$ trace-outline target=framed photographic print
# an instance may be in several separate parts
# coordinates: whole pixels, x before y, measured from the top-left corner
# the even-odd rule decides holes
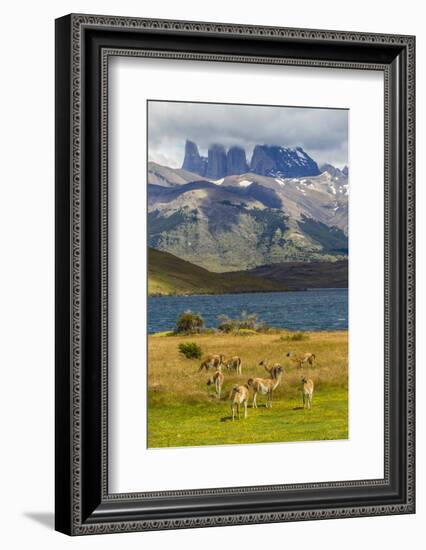
[[[415,140],[414,37],[406,36],[69,14],[56,21],[56,530],[73,535],[414,513],[414,162]]]

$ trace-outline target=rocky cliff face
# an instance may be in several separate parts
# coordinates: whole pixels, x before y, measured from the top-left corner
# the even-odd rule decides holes
[[[326,172],[328,172],[331,176],[340,178],[341,177],[347,177],[348,175],[348,167],[346,166],[341,170],[337,168],[330,164],[326,163],[326,164],[321,165],[320,169],[321,173]]]
[[[208,158],[200,156],[197,144],[187,139],[185,146],[185,155],[182,169],[213,179],[218,179],[228,176],[240,175],[249,172],[265,176],[291,178],[315,176],[321,173],[316,162],[300,147],[290,148],[272,145],[256,145],[249,165],[246,158],[245,150],[238,146],[231,147],[227,152],[222,144],[213,144],[208,151]]]
[[[301,147],[291,148],[269,145],[257,145],[254,149],[250,168],[252,172],[266,176],[275,176],[287,178],[295,178],[309,176],[316,176],[321,174],[317,164]]]
[[[208,153],[208,160],[206,176],[212,179],[219,179],[227,175],[227,157],[225,149],[222,145],[218,144],[214,144],[209,148]]]
[[[248,172],[248,167],[245,150],[243,148],[236,146],[229,148],[227,155],[227,175],[239,175]]]
[[[199,153],[198,146],[193,142],[189,140],[186,140],[185,147],[185,154],[182,169],[204,176],[206,175],[207,167],[207,157],[202,157]]]

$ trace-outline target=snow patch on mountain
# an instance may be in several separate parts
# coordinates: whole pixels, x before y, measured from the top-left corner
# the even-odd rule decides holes
[[[249,180],[247,180],[243,179],[245,180],[241,180],[238,182],[241,187],[246,187],[250,186],[253,182]]]

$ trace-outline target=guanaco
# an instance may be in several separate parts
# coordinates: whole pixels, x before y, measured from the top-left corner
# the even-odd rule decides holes
[[[266,395],[266,407],[272,408],[272,396],[273,392],[278,386],[280,384],[283,372],[283,368],[280,366],[276,366],[276,377],[267,379],[263,378],[249,378],[247,385],[253,389],[253,408],[257,408],[257,394],[260,393]]]
[[[262,366],[268,373],[271,377],[271,378],[276,379],[278,373],[280,368],[282,369],[281,365],[277,363],[271,366],[269,366],[269,362],[265,359],[259,363],[259,366]]]
[[[235,356],[231,358],[226,362],[226,368],[229,370],[235,370],[238,374],[242,374],[242,361],[240,357],[239,356]]]
[[[231,391],[230,396],[231,404],[232,420],[235,421],[235,406],[237,410],[238,419],[240,419],[240,406],[243,405],[244,407],[244,418],[247,418],[247,408],[248,402],[249,390],[247,385],[234,385]]]
[[[298,363],[300,368],[301,367],[308,362],[310,366],[313,366],[316,358],[315,354],[313,353],[308,352],[300,355],[296,355],[292,352],[288,352],[286,356],[292,358],[294,362]]]
[[[224,355],[220,354],[211,354],[206,357],[201,364],[198,372],[200,372],[204,369],[208,370],[207,371],[211,368],[215,368],[217,370],[221,370],[221,368],[224,363]]]
[[[312,404],[312,400],[314,389],[314,383],[312,379],[304,377],[302,377],[301,380],[301,385],[303,401],[303,406],[305,409],[305,403],[306,401],[307,408],[311,410]]]
[[[213,385],[214,383],[217,398],[220,399],[221,395],[221,391],[224,379],[224,377],[223,373],[219,370],[217,370],[213,376],[208,379],[207,384],[208,385]]]

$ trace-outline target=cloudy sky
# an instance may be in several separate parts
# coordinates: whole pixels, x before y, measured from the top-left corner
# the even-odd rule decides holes
[[[208,147],[213,143],[220,143],[227,147],[237,145],[244,147],[249,161],[255,144],[279,145],[290,147],[300,146],[319,164],[327,162],[341,168],[348,163],[348,110],[289,107],[278,107],[199,103],[148,101],[148,149],[149,160],[175,168],[181,167],[183,161],[185,140],[189,139],[197,143],[200,153],[206,156]]]

